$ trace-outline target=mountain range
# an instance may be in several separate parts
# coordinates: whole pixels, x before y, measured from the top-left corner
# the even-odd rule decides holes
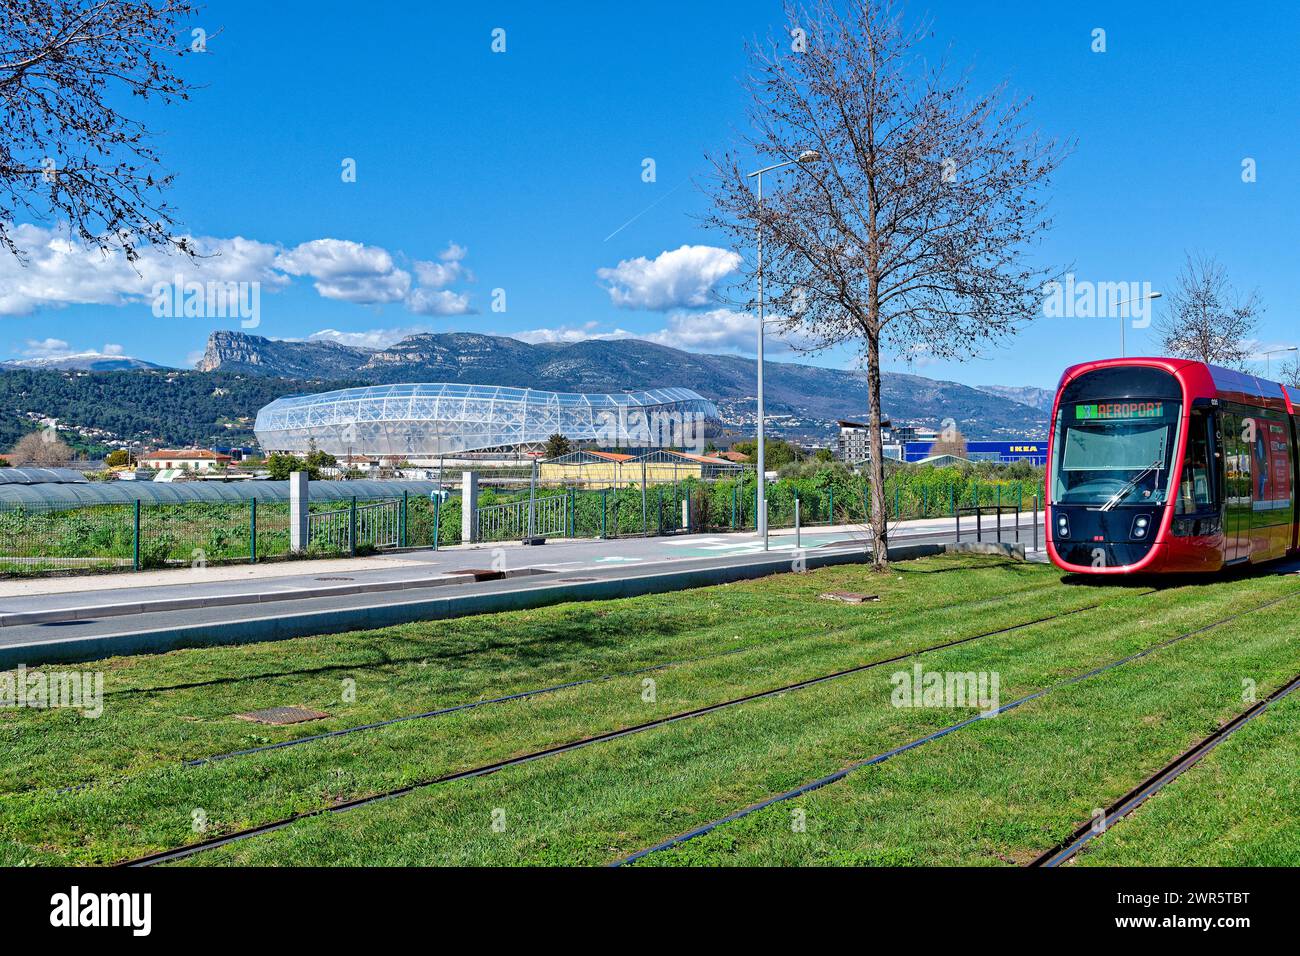
[[[1010,386],[989,385],[985,386],[974,386],[979,390],[1024,404],[1049,414],[1052,409],[1055,397],[1055,390],[1031,386]]]
[[[756,362],[739,356],[690,353],[637,339],[532,344],[508,337],[463,332],[415,334],[385,348],[372,349],[321,341],[278,341],[235,331],[212,332],[198,370],[301,379],[355,381],[374,384],[420,381],[526,386],[555,391],[605,393],[675,386],[691,388],[718,404],[728,422],[739,425],[754,421]],[[1039,434],[1045,425],[1042,402],[1047,390],[991,387],[984,389],[902,373],[882,374],[882,403],[886,415],[897,424],[935,425],[951,417],[968,437]],[[824,425],[837,419],[863,419],[867,412],[867,379],[863,372],[770,361],[765,363],[765,394],[769,414]]]
[[[469,333],[416,334],[385,348],[372,349],[321,341],[282,341],[226,330],[211,333],[204,356],[194,370],[173,369],[125,356],[91,353],[0,363],[0,450],[10,448],[21,435],[54,419],[62,435],[90,455],[132,441],[173,446],[249,446],[255,442],[251,426],[258,409],[276,397],[367,384],[420,381],[511,385],[566,392],[619,392],[674,386],[691,388],[715,402],[731,436],[752,435],[756,413],[754,360],[735,356],[694,354],[635,339],[533,344],[506,337]],[[996,386],[980,388],[908,374],[883,373],[882,409],[896,425],[936,426],[950,417],[968,438],[1042,437],[1047,423],[1042,403],[1051,398],[1047,390]],[[834,440],[836,419],[863,420],[867,414],[867,382],[862,372],[771,361],[765,363],[765,386],[771,433],[798,441],[826,444]]]
[[[104,372],[143,369],[160,369],[164,367],[154,363],[130,357],[93,352],[69,353],[0,362],[0,369],[74,370]]]

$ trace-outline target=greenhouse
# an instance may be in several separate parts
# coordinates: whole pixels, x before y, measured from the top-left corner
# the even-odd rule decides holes
[[[288,481],[252,481],[230,482],[201,481],[179,482],[129,481],[89,482],[82,480],[25,484],[0,481],[0,509],[19,507],[49,509],[63,509],[132,503],[138,500],[144,504],[237,503],[255,499],[261,502],[288,502],[290,497]],[[309,484],[310,500],[314,502],[337,500],[386,498],[405,493],[416,496],[427,496],[440,487],[437,481],[398,481],[356,480],[352,481],[316,481]]]
[[[690,389],[672,388],[613,394],[562,393],[501,386],[453,384],[398,384],[361,387],[279,399],[260,409],[253,428],[264,451],[304,453],[313,448],[335,455],[362,454],[403,458],[428,458],[465,452],[541,444],[557,432],[572,441],[608,447],[641,449],[702,446],[707,423],[718,420],[716,406]]]

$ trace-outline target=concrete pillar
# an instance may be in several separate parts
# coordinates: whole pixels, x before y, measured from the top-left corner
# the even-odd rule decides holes
[[[462,476],[462,528],[461,539],[463,543],[470,543],[477,540],[476,514],[478,498],[478,482],[477,473],[472,471],[463,471]]]
[[[309,522],[308,518],[309,486],[308,473],[304,471],[292,472],[289,478],[290,506],[290,549],[295,552],[307,551],[309,542]]]
[[[689,495],[681,501],[681,528],[685,530],[690,530],[690,508]]]

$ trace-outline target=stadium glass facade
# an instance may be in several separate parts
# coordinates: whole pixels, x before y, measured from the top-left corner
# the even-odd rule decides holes
[[[550,435],[559,433],[573,441],[608,447],[641,448],[702,446],[706,423],[719,417],[714,405],[690,389],[672,388],[617,394],[558,393],[525,388],[456,384],[398,384],[354,388],[278,399],[258,411],[254,429],[263,451],[305,453],[312,447],[334,455],[361,454],[407,458],[426,458],[545,442]]]

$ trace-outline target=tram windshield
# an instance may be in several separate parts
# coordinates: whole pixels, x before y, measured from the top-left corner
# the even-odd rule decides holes
[[[1061,405],[1056,425],[1052,499],[1055,504],[1081,504],[1109,510],[1124,504],[1163,504],[1169,494],[1172,457],[1176,443],[1180,404],[1172,401],[1141,401],[1128,399],[1110,402],[1089,402]]]

